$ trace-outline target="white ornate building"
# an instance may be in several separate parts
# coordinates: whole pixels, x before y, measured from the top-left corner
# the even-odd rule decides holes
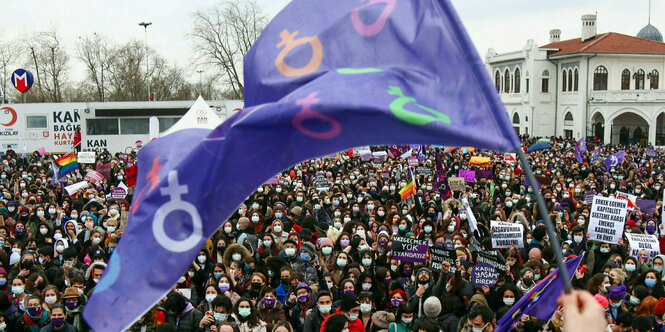
[[[650,24],[641,30],[636,37],[612,32],[597,34],[596,25],[596,15],[583,15],[582,20],[581,38],[560,41],[561,30],[555,29],[550,31],[550,43],[539,47],[530,38],[522,50],[498,55],[492,48],[486,54],[486,66],[496,85],[508,113],[517,131],[521,134],[536,136],[598,137],[603,143],[620,144],[633,143],[665,145],[665,82],[662,77],[665,72],[665,47],[660,32]]]

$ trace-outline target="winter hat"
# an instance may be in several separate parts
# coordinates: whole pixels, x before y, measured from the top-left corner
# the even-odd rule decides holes
[[[330,239],[326,237],[319,239],[320,247],[329,246],[333,247],[333,241]]]
[[[298,206],[296,206],[292,208],[290,212],[293,215],[300,216],[302,211],[302,208]]]
[[[609,301],[603,296],[599,294],[595,294],[594,297],[599,304],[603,307],[607,307],[609,305]]]
[[[625,225],[627,225],[631,227],[631,228],[635,228],[637,227],[636,224],[635,220],[627,220],[625,223]]]
[[[361,306],[360,305],[360,303],[358,299],[354,293],[346,292],[341,296],[341,301],[339,309],[343,311],[349,311],[353,308]]]
[[[374,325],[382,329],[387,329],[390,323],[395,321],[395,315],[392,313],[385,311],[378,311],[373,314],[371,318]]]
[[[307,290],[309,292],[311,292],[311,289],[306,283],[302,282],[300,284],[299,282],[297,286],[296,287],[296,292],[299,289],[303,288]]]
[[[303,242],[300,249],[301,251],[305,251],[307,253],[312,257],[313,257],[315,253],[315,249],[314,245],[310,242]]]
[[[608,298],[612,300],[621,300],[625,298],[626,292],[626,286],[624,285],[618,285],[620,286],[613,287],[610,291],[608,295]]]
[[[656,304],[654,308],[654,314],[660,317],[661,316],[664,314],[665,314],[665,298],[660,298]]]
[[[442,308],[441,309],[441,304],[439,299],[438,298],[434,296],[430,296],[430,297],[426,299],[423,305],[423,311],[428,318],[432,318],[436,319],[440,313]]]

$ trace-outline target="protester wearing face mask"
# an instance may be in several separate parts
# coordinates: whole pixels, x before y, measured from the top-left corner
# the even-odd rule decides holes
[[[388,331],[408,332],[412,331],[412,327],[414,326],[415,316],[413,308],[411,306],[403,305],[397,310],[397,313],[395,314],[396,320],[395,322],[389,324]]]
[[[265,288],[262,293],[262,298],[257,301],[256,308],[258,312],[259,318],[266,323],[266,329],[271,332],[273,328],[279,321],[286,320],[285,310],[280,302],[276,298],[276,294],[273,288]]]
[[[291,311],[291,319],[290,321],[292,326],[303,326],[307,315],[307,311],[316,306],[316,299],[312,292],[311,288],[305,283],[300,282],[289,296],[285,304],[285,308]]]
[[[346,328],[350,332],[361,332],[366,331],[361,320],[359,319],[360,313],[360,303],[358,299],[355,294],[351,293],[344,293],[341,297],[340,301],[340,305],[337,309],[334,315],[329,316],[323,321],[322,326],[322,330],[327,331],[326,326],[327,322],[333,317],[337,316],[337,314],[343,315],[347,320],[346,324]]]

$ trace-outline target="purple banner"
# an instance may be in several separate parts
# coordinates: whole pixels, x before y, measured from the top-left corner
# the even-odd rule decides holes
[[[407,152],[408,150],[409,152],[409,145],[393,145],[389,147],[389,150],[393,157],[398,157]]]
[[[595,192],[586,192],[584,196],[584,200],[585,204],[590,205],[591,205],[593,201],[593,197],[598,194]]]
[[[493,174],[492,170],[477,170],[476,173],[476,179],[480,179],[482,178],[490,180],[494,179],[493,178]]]
[[[426,263],[426,255],[428,251],[428,245],[427,241],[403,237],[393,237],[392,244],[392,248],[391,250],[392,254],[391,258],[402,261],[420,263]]]
[[[475,182],[476,175],[476,171],[470,170],[465,170],[461,169],[460,171],[459,169],[459,174],[458,176],[465,179],[466,182]]]
[[[637,199],[635,204],[639,207],[641,212],[644,213],[649,214],[653,214],[655,211],[657,207],[657,201],[655,200],[645,200]]]

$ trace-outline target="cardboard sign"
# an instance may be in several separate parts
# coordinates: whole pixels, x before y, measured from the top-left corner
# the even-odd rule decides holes
[[[462,178],[458,177],[452,177],[448,178],[448,184],[451,190],[458,192],[462,191],[466,185],[466,181]]]
[[[316,176],[315,181],[315,185],[317,189],[321,190],[325,190],[329,188],[330,186],[330,184],[327,178],[322,174],[320,174]]]
[[[478,229],[477,225],[477,221],[469,204],[467,199],[466,198],[462,198],[462,203],[467,213],[467,218],[469,226],[469,230],[474,234]]]
[[[391,175],[391,172],[387,170],[386,170],[382,172],[381,175],[382,180],[386,181],[390,179]]]
[[[449,271],[450,273],[454,273],[456,271],[456,267],[455,260],[457,259],[456,252],[457,251],[444,248],[440,246],[434,246],[430,247],[431,259],[431,268],[433,271],[440,272],[442,267],[442,262],[447,262],[451,264]]]
[[[584,196],[584,200],[585,204],[590,205],[591,205],[593,201],[593,197],[598,194],[595,192],[586,192]]]
[[[408,161],[408,165],[411,167],[415,167],[418,166],[419,162],[417,158],[418,157],[412,156],[414,157],[409,157]]]
[[[479,179],[483,178],[485,179],[492,180],[493,178],[493,174],[492,170],[480,170],[476,171],[476,178]]]
[[[127,180],[127,184],[130,188],[136,185],[137,175],[137,168],[136,164],[131,166],[125,168],[125,175]]]
[[[67,186],[64,188],[70,196],[74,195],[75,194],[80,190],[85,189],[89,186],[89,184],[86,180]]]
[[[96,166],[96,170],[100,173],[101,173],[104,178],[108,178],[110,177],[111,169],[112,167],[110,163],[106,163],[108,164],[101,164]]]
[[[501,274],[505,274],[506,272],[505,263],[506,265],[505,259],[498,250],[482,250],[477,252],[477,259],[478,263],[486,263],[492,266]]]
[[[490,221],[492,246],[494,248],[509,248],[511,245],[517,248],[524,248],[524,239],[523,234],[524,232],[523,225],[518,223],[510,223],[492,220]]]
[[[428,250],[428,245],[427,241],[402,237],[394,237],[392,241],[392,258],[402,261],[418,263],[426,263],[426,254]]]
[[[478,263],[473,267],[471,275],[471,282],[478,287],[487,286],[492,287],[496,284],[498,280],[499,274],[495,268],[491,265],[487,263]]]
[[[637,199],[637,196],[622,192],[617,191],[615,197],[621,199],[627,200],[629,202],[627,207],[631,210],[635,208]]]
[[[628,203],[626,199],[608,198],[600,196],[594,196],[593,202],[591,207],[589,224],[588,229],[590,240],[618,244],[622,236],[623,232]]]
[[[102,174],[100,172],[93,170],[88,170],[88,171],[85,176],[84,179],[93,183],[96,185],[100,183],[101,183],[104,178]]]
[[[379,157],[373,157],[372,156],[371,161],[373,165],[373,166],[377,167],[381,167],[383,160]]]
[[[626,236],[628,239],[631,251],[630,256],[634,257],[638,257],[638,253],[642,250],[646,250],[649,254],[650,258],[652,258],[660,254],[660,250],[659,241],[657,235],[644,234],[626,233]]]
[[[432,176],[433,174],[433,170],[431,167],[423,166],[417,166],[415,170],[416,170],[416,175],[421,176],[421,175],[428,176]]]
[[[119,187],[115,187],[117,188],[112,189],[110,194],[113,199],[120,200],[125,199],[126,195],[127,197],[127,191],[123,188]]]
[[[77,157],[77,162],[80,164],[95,164],[95,159],[96,157],[95,152],[78,152]]]
[[[476,172],[472,170],[466,170],[460,169],[459,172],[458,176],[461,178],[465,178],[463,179],[467,182],[475,182]]]

